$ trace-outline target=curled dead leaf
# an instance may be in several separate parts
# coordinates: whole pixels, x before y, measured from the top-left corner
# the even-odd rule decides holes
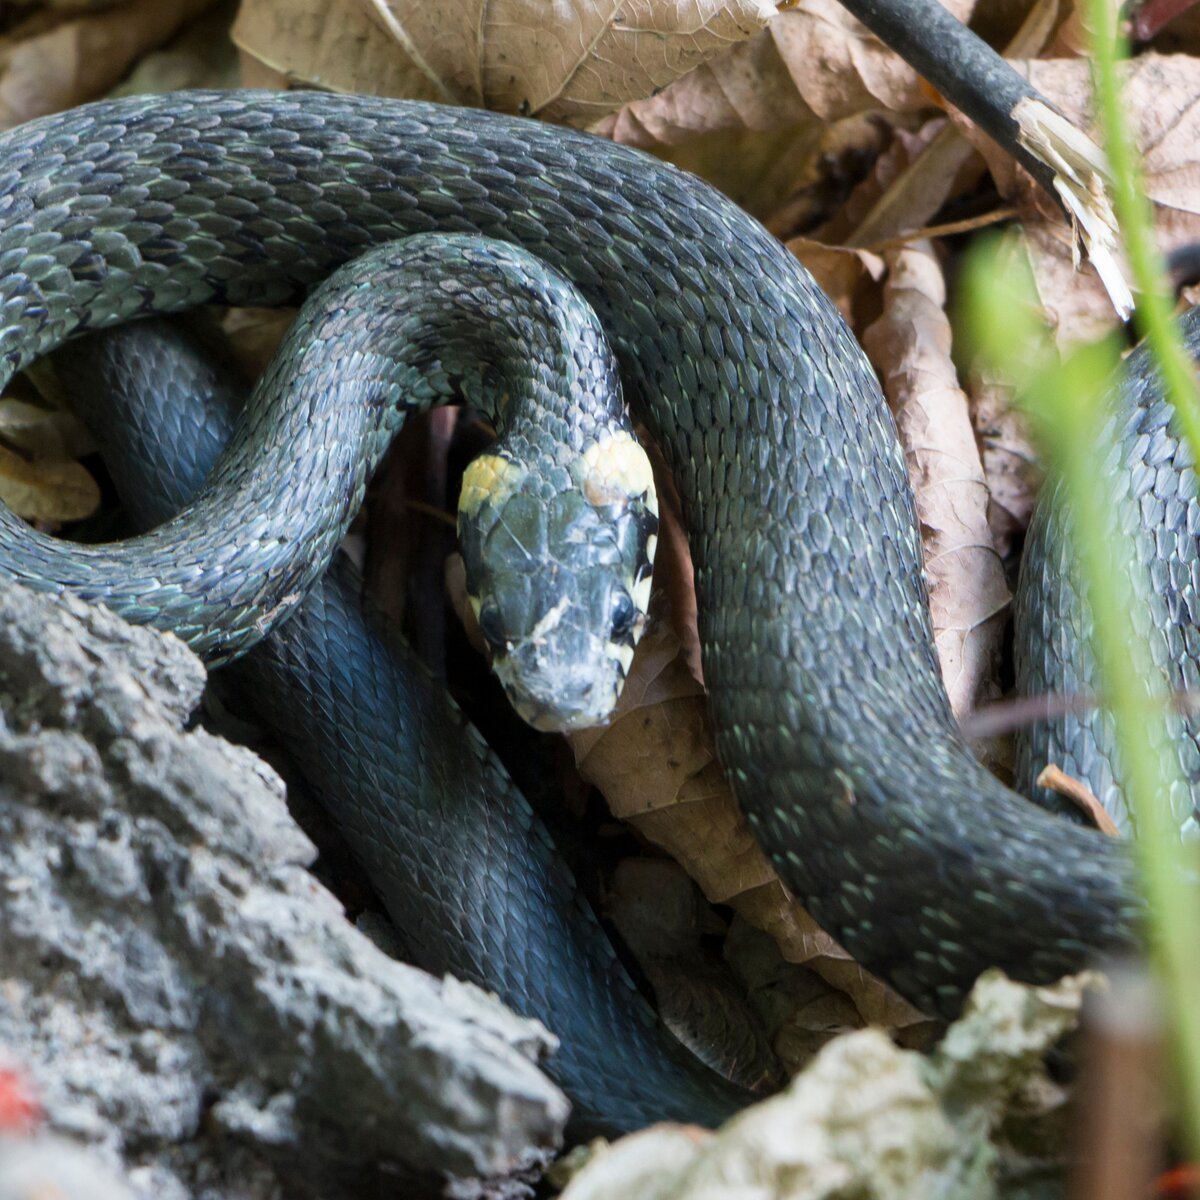
[[[871,290],[882,281],[886,273],[884,261],[880,256],[869,251],[833,245],[803,237],[794,237],[786,243],[787,247],[811,273],[818,284],[849,324],[853,325],[856,301],[864,287]]]
[[[1200,241],[1200,210],[1195,201],[1200,174],[1200,61],[1193,57],[1145,54],[1125,66],[1126,107],[1134,126],[1134,136],[1143,154],[1147,193],[1153,201],[1158,245],[1164,253]],[[964,126],[964,134],[977,143],[1002,193],[1013,199],[1022,228],[1038,297],[1063,349],[1094,340],[1111,330],[1117,321],[1100,278],[1090,266],[1075,267],[1072,234],[1063,216],[986,140]],[[993,379],[973,380],[974,419],[991,496],[989,521],[997,551],[1007,558],[1019,543],[1032,511],[1042,474],[1023,417],[1012,409],[1010,391]],[[1018,68],[1076,124],[1092,129],[1090,67],[1083,59],[1059,58],[1018,63]],[[1070,23],[1058,32],[1058,48],[1077,49],[1074,26]]]
[[[716,924],[690,878],[678,864],[666,858],[639,856],[622,859],[613,874],[605,899],[605,911],[653,987],[659,1015],[676,1037],[705,1063],[751,1090],[776,1089],[784,1079],[761,1018],[755,1013],[729,965],[702,940],[707,926]]]
[[[1071,801],[1087,818],[1094,827],[1111,836],[1120,837],[1120,831],[1101,803],[1083,782],[1067,774],[1054,764],[1049,764],[1041,771],[1036,780],[1037,785],[1054,791]]]
[[[0,399],[0,438],[32,459],[52,459],[67,460],[76,459],[91,451],[94,447],[91,437],[78,419],[62,409],[51,409],[10,396]]]
[[[920,521],[936,643],[946,685],[956,716],[970,711],[993,689],[1009,596],[1002,565],[992,545],[987,518],[989,495],[967,405],[951,355],[951,328],[944,311],[946,285],[930,244],[917,243],[885,254],[889,274],[883,290],[884,314],[863,334],[863,344],[881,378],[899,427]]]
[[[977,174],[967,166],[975,152],[944,118],[936,118],[912,134],[898,127],[891,130],[890,143],[874,161],[872,169],[810,237],[795,237],[785,243],[802,262],[855,330],[880,312],[887,269],[880,252],[931,217],[949,197],[970,186]]]
[[[1012,386],[992,375],[980,373],[970,380],[971,414],[989,495],[988,522],[993,545],[1002,561],[1008,561],[1020,548],[1035,505],[1043,474],[1024,415],[1015,407]]]
[[[815,235],[820,241],[834,245],[881,250],[887,242],[919,234],[949,199],[970,191],[985,168],[974,148],[953,122],[940,115],[912,133],[899,123],[890,126],[890,145],[882,147],[868,176],[861,181]],[[1037,0],[1024,15],[1005,52],[1027,58],[1039,52],[1052,34],[1058,15],[1058,0]],[[796,227],[774,218],[767,226],[784,235]],[[980,19],[998,16],[994,6],[979,14]]]
[[[295,309],[232,308],[226,312],[220,323],[235,361],[249,379],[259,378],[275,352],[283,336],[295,317]]]
[[[381,15],[386,27],[458,102],[581,124],[612,111],[630,98],[645,96],[665,86],[723,49],[752,35],[775,13],[770,0],[616,0],[552,9],[529,0],[461,0],[448,11],[414,0],[366,0]]]
[[[28,461],[0,445],[0,499],[18,515],[28,520],[52,523],[80,520],[92,515],[99,508],[100,494],[98,486],[86,469],[76,462],[49,460]]]
[[[237,86],[239,79],[238,55],[229,37],[232,14],[225,4],[218,3],[205,14],[185,27],[163,47],[140,58],[132,70],[109,94],[113,96],[127,96],[194,88],[225,88]]]

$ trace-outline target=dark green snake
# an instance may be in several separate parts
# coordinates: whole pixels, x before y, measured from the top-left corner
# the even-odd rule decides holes
[[[1131,354],[1102,440],[1108,451],[1103,473],[1120,526],[1129,533],[1134,566],[1148,583],[1130,616],[1164,691],[1200,695],[1200,501],[1191,454],[1172,427],[1170,409],[1144,346]],[[1091,623],[1082,588],[1073,579],[1068,513],[1056,490],[1049,487],[1039,503],[1029,532],[1016,599],[1014,640],[1018,686],[1028,697],[1053,693],[1087,699],[1101,692],[1095,661],[1087,649]],[[1018,743],[1017,781],[1022,790],[1064,815],[1079,815],[1059,797],[1035,787],[1040,767],[1050,761],[1088,784],[1125,834],[1134,829],[1121,787],[1119,763],[1109,716],[1095,704],[1084,704],[1052,721],[1035,723]],[[1168,712],[1163,776],[1173,781],[1165,799],[1182,837],[1194,840],[1200,829],[1193,786],[1200,777],[1200,713]],[[1200,351],[1200,310],[1194,308],[1181,319],[1182,332],[1193,357]]]
[[[515,242],[571,282],[594,309],[616,353],[626,394],[665,454],[680,492],[696,574],[705,673],[721,759],[750,822],[789,886],[854,955],[924,1007],[952,1012],[978,973],[997,964],[1018,978],[1042,982],[1137,941],[1142,908],[1124,847],[1043,811],[1003,787],[973,758],[950,713],[933,647],[912,498],[893,424],[862,351],[807,273],[759,225],[703,184],[646,156],[567,130],[470,111],[373,99],[310,94],[186,93],[93,106],[29,125],[0,137],[0,347],[8,376],[68,336],[135,316],[207,303],[292,303],[336,266],[377,242],[438,229]],[[492,825],[453,824],[454,796],[438,797],[451,826],[417,816],[404,827],[429,846],[386,842],[389,825],[366,805],[358,840],[381,874],[415,875],[455,852],[502,878],[461,923],[495,957],[522,960],[539,993],[523,1007],[579,1029],[558,984],[572,972],[609,973],[582,1012],[607,1018],[609,1033],[578,1051],[562,1075],[593,1127],[621,1128],[661,1114],[713,1120],[741,1101],[644,1039],[629,1049],[615,1042],[612,991],[628,990],[599,951],[577,952],[575,935],[545,939],[512,897],[543,902],[556,929],[579,916],[567,883],[544,895],[520,881],[518,842],[537,842],[525,816]],[[286,548],[287,568],[244,575],[258,588],[252,596],[217,568],[236,520],[193,530],[188,587],[147,596],[146,580],[136,581],[124,612],[183,630],[205,653],[231,657],[266,632],[324,567],[351,513],[343,493],[322,508],[314,545]],[[283,626],[258,673],[277,679],[296,666],[302,621],[321,626],[334,644],[353,607],[322,593]],[[336,723],[337,700],[356,694],[349,656],[322,664],[330,694],[307,701],[312,723]],[[6,515],[1,530],[13,571],[57,554]],[[97,575],[59,580],[111,601],[121,565],[96,551]],[[364,770],[353,744],[329,772]],[[364,693],[376,699],[394,685],[373,682]],[[584,1078],[607,1055],[605,1079]]]
[[[367,871],[413,961],[493,989],[520,1011],[540,1017],[563,1041],[549,1068],[573,1099],[573,1129],[580,1135],[621,1132],[666,1115],[714,1122],[745,1102],[746,1096],[702,1068],[661,1032],[628,979],[538,820],[484,742],[396,633],[363,612],[354,570],[341,557],[282,626],[222,672],[249,701],[251,714],[281,741]],[[74,343],[54,363],[98,440],[126,506],[143,528],[168,519],[193,498],[231,434],[241,379],[208,347],[177,327],[140,322]],[[473,301],[486,301],[491,329],[472,328],[480,351],[503,329],[509,341],[507,371],[491,376],[492,391],[545,397],[546,369],[562,351],[586,366],[597,357],[602,386],[609,358],[594,328],[543,267],[515,248],[425,235],[368,252],[330,279],[310,301],[331,311],[312,336],[350,320],[357,302],[374,308],[384,287],[407,284],[390,299],[411,332],[418,311],[445,296],[446,276]],[[325,367],[357,385],[356,362],[324,353]],[[446,326],[442,320],[426,341],[444,360]],[[475,399],[491,404],[478,381],[459,380]],[[374,311],[378,331],[396,332],[387,312]],[[611,399],[604,385],[590,399]],[[536,355],[527,339],[539,335]]]

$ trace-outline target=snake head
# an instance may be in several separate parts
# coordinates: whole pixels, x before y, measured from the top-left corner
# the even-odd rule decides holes
[[[493,668],[519,714],[538,729],[568,731],[603,723],[615,706],[646,621],[657,532],[657,503],[649,461],[627,431],[603,435],[563,465],[563,455],[536,451],[528,438],[510,437],[473,462],[465,474],[459,505],[459,529],[469,598],[493,657]]]

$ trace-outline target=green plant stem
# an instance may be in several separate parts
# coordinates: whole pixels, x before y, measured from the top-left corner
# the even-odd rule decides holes
[[[1014,252],[1013,239],[999,239],[977,246],[964,271],[965,326],[981,359],[1008,377],[1018,389],[1052,469],[1061,480],[1069,528],[1082,583],[1091,612],[1099,694],[1113,721],[1124,789],[1140,829],[1136,851],[1150,913],[1150,945],[1170,1010],[1184,1112],[1183,1131],[1193,1154],[1200,1158],[1200,945],[1194,933],[1195,890],[1187,879],[1192,860],[1179,837],[1163,799],[1177,771],[1167,740],[1168,687],[1136,634],[1131,615],[1141,607],[1151,585],[1147,572],[1139,567],[1124,533],[1112,480],[1095,465],[1110,460],[1111,448],[1100,441],[1114,418],[1108,402],[1120,356],[1116,340],[1080,348],[1060,362],[1043,319],[1027,258]]]
[[[1108,553],[1102,483],[1094,477],[1093,456],[1067,447],[1093,447],[1103,415],[1093,404],[1058,404],[1067,425],[1056,435],[1059,462],[1080,528],[1077,546],[1088,582],[1096,634],[1095,650],[1105,697],[1114,715],[1126,784],[1139,826],[1138,855],[1151,912],[1152,949],[1165,987],[1178,1053],[1178,1069],[1186,1116],[1185,1131],[1193,1154],[1200,1154],[1200,945],[1194,930],[1195,895],[1185,878],[1186,857],[1163,801],[1164,780],[1147,748],[1146,724],[1133,709],[1151,677],[1147,664],[1139,661],[1128,615],[1135,600],[1126,571],[1114,570]],[[1097,104],[1114,183],[1114,198],[1138,292],[1137,320],[1153,351],[1180,431],[1200,464],[1200,404],[1193,365],[1178,330],[1162,264],[1154,242],[1151,208],[1145,197],[1141,167],[1125,119],[1117,67],[1125,48],[1109,0],[1088,0]]]
[[[1069,506],[1073,540],[1095,629],[1093,646],[1105,704],[1113,719],[1121,766],[1122,783],[1138,819],[1137,856],[1151,912],[1151,948],[1167,995],[1185,1110],[1185,1127],[1192,1153],[1200,1155],[1200,1011],[1194,999],[1200,994],[1200,953],[1192,918],[1197,896],[1187,877],[1188,860],[1163,797],[1170,782],[1168,756],[1159,752],[1167,736],[1165,717],[1169,696],[1143,644],[1136,638],[1130,618],[1150,580],[1139,579],[1125,539],[1118,534],[1110,482],[1094,465],[1106,457],[1098,436],[1109,416],[1103,401],[1119,363],[1116,346],[1112,342],[1080,349],[1060,366],[1039,375],[1029,388],[1026,399],[1038,418]]]
[[[1200,396],[1193,364],[1176,325],[1164,264],[1154,241],[1152,208],[1147,197],[1140,158],[1135,149],[1123,106],[1118,66],[1127,49],[1111,0],[1087,0],[1087,13],[1091,34],[1095,97],[1107,155],[1111,167],[1115,206],[1137,291],[1136,319],[1139,330],[1151,345],[1165,384],[1167,397],[1175,409],[1178,426],[1191,451],[1194,461],[1200,464]]]

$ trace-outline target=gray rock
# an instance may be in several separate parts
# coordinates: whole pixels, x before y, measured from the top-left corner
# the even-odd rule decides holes
[[[413,1189],[515,1196],[523,1187],[514,1177],[542,1163],[560,1138],[567,1102],[535,1065],[553,1042],[541,1025],[514,1016],[492,997],[452,980],[441,981],[390,959],[347,921],[337,901],[308,873],[315,849],[288,815],[280,779],[254,755],[200,729],[184,729],[205,685],[205,669],[181,643],[70,599],[54,601],[0,580],[0,1046],[31,1075],[53,1132],[93,1146],[139,1198],[413,1195]]]
[[[128,1185],[97,1164],[94,1156],[64,1139],[42,1135],[28,1138],[0,1138],[0,1200],[134,1200],[134,1194]]]

